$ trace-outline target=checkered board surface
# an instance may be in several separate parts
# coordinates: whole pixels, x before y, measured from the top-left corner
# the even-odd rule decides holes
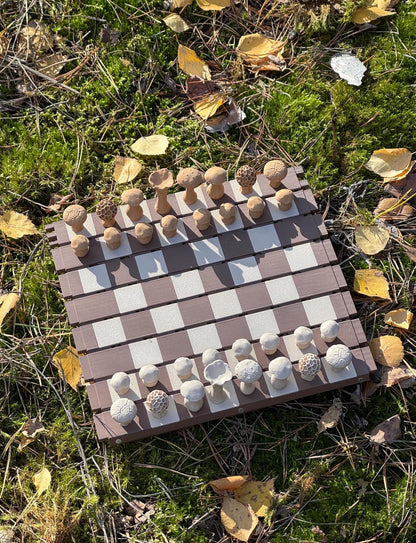
[[[225,184],[225,197],[213,202],[204,185],[197,189],[198,201],[190,207],[183,202],[183,191],[168,196],[174,214],[179,218],[177,235],[169,239],[163,235],[154,199],[145,201],[143,221],[153,223],[156,231],[150,244],[142,245],[136,240],[133,222],[126,216],[125,207],[119,207],[115,226],[122,231],[122,243],[118,250],[107,249],[103,237],[104,228],[95,213],[89,214],[82,233],[90,239],[90,251],[85,258],[77,258],[69,245],[74,233],[62,220],[48,226],[47,231],[77,350],[81,355],[81,364],[99,438],[116,442],[133,440],[222,417],[245,412],[366,380],[375,367],[353,303],[321,217],[317,212],[316,203],[300,168],[291,168],[281,187],[294,191],[294,203],[289,211],[283,212],[276,206],[275,193],[264,176],[259,175],[250,195],[242,195],[235,180]],[[253,354],[264,370],[254,393],[248,396],[241,394],[236,377],[226,385],[227,401],[214,405],[206,395],[203,408],[196,413],[189,413],[179,392],[181,383],[173,368],[173,361],[182,355],[194,360],[194,377],[205,383],[201,354],[207,348],[217,348],[233,370],[236,363],[230,346],[238,337],[252,341]],[[337,342],[344,343],[353,351],[353,362],[345,371],[335,372],[326,364],[324,356],[328,347],[320,337],[319,325],[327,319],[336,319],[341,325]],[[110,416],[111,403],[120,396],[109,386],[110,377],[119,370],[130,374],[131,386],[128,396],[137,404],[138,416],[127,426],[118,425]],[[138,377],[139,368],[147,364],[158,365],[161,377],[155,387],[169,394],[169,411],[163,419],[154,418],[145,408],[144,403],[149,390]],[[271,358],[286,356],[293,362],[294,371],[286,388],[278,391],[272,387],[267,369]],[[322,370],[311,383],[300,378],[297,362],[304,352],[312,352],[322,356]],[[314,342],[307,351],[300,351],[295,344],[293,330],[302,324],[314,330]],[[257,341],[264,332],[276,332],[281,338],[279,349],[272,357],[263,353]],[[202,206],[212,211],[211,227],[201,233],[196,227],[191,213]],[[248,213],[247,199],[254,195],[262,196],[267,204],[262,218],[253,220]],[[227,227],[220,219],[219,207],[222,202],[235,202],[238,211],[236,221]]]

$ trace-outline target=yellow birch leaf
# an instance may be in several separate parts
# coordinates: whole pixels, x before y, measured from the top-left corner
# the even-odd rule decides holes
[[[250,505],[245,505],[234,499],[228,497],[224,497],[221,513],[221,520],[224,527],[229,534],[241,541],[247,542],[257,525],[259,521],[252,509]]]
[[[369,345],[370,349],[375,361],[384,366],[393,367],[398,367],[402,361],[404,356],[404,350],[402,342],[397,336],[384,335],[386,336],[381,336],[372,340]]]
[[[366,165],[366,168],[384,178],[394,178],[398,175],[400,175],[406,170],[407,170],[411,162],[412,154],[407,148],[395,148],[393,149],[382,149],[374,151]]]
[[[40,495],[48,489],[50,485],[51,481],[51,475],[48,469],[44,467],[33,476],[33,482],[36,488],[37,494],[38,495]]]
[[[196,0],[198,5],[202,10],[207,11],[219,11],[227,7],[230,7],[231,3],[230,0]]]
[[[388,229],[374,225],[369,226],[357,226],[355,230],[355,238],[358,246],[366,255],[375,255],[384,249],[389,240],[390,235]]]
[[[16,239],[23,237],[25,235],[39,234],[39,232],[33,223],[24,215],[20,213],[13,211],[8,211],[1,216],[0,217],[0,230],[7,236],[11,238]]]
[[[405,309],[398,309],[389,312],[385,314],[384,322],[395,327],[408,330],[412,321],[413,317],[413,313]]]
[[[173,0],[172,5],[173,9],[182,8],[184,8],[188,6],[189,5],[191,5],[193,0]]]
[[[353,14],[352,19],[354,23],[359,24],[369,23],[381,17],[384,17],[393,15],[396,13],[393,11],[387,11],[383,9],[376,7],[362,7],[364,8],[359,8],[355,10]]]
[[[211,74],[208,65],[202,60],[198,57],[195,51],[180,44],[178,48],[178,62],[181,69],[188,75],[198,77],[203,80],[211,80]]]
[[[82,372],[79,360],[78,352],[73,347],[69,346],[61,351],[60,351],[53,356],[53,363],[58,368],[60,376],[64,376],[67,383],[76,391],[80,382]]]
[[[384,177],[383,181],[386,183],[391,183],[405,178],[412,170],[415,164],[415,161],[411,161],[408,167],[404,170],[398,174],[395,175],[395,177]]]
[[[226,477],[211,481],[208,484],[212,487],[214,491],[220,494],[225,494],[223,493],[233,491],[240,487],[250,479],[250,476],[244,476],[232,476]]]
[[[0,332],[1,330],[2,324],[7,314],[15,307],[19,300],[19,296],[14,293],[10,293],[6,295],[0,301]]]
[[[135,179],[142,169],[142,166],[136,159],[127,157],[116,156],[115,161],[114,170],[113,174],[117,184],[122,184],[127,183]]]
[[[356,270],[354,280],[354,290],[359,293],[371,297],[375,297],[390,300],[388,283],[381,270],[373,269],[364,269],[362,270]]]
[[[190,27],[179,14],[173,13],[163,19],[166,25],[174,31],[178,33],[180,33],[190,29]]]
[[[274,497],[274,484],[275,478],[265,482],[253,481],[249,481],[242,485],[240,488],[236,489],[234,494],[236,499],[242,503],[251,506],[255,514],[259,517],[263,517],[266,515]]]
[[[138,154],[150,156],[155,155],[161,155],[165,153],[169,145],[169,141],[167,137],[163,135],[150,135],[152,136],[143,137],[139,138],[135,143],[131,145],[131,149]]]
[[[224,104],[226,100],[226,95],[219,93],[214,93],[200,100],[194,104],[194,108],[196,113],[204,120],[206,120],[211,117],[215,115],[220,106]]]
[[[236,51],[248,62],[252,64],[262,64],[270,55],[275,56],[283,50],[284,46],[284,42],[275,40],[256,33],[256,34],[245,35],[240,38]]]

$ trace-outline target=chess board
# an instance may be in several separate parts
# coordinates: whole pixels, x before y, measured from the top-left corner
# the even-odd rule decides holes
[[[171,238],[164,236],[160,223],[161,216],[155,211],[155,198],[142,203],[144,214],[141,221],[152,223],[156,230],[150,244],[141,246],[135,235],[133,222],[127,217],[124,205],[118,208],[115,226],[122,231],[122,242],[118,250],[109,250],[103,239],[104,227],[95,213],[88,214],[82,233],[90,239],[90,252],[83,258],[76,257],[70,245],[74,233],[62,220],[48,225],[47,232],[77,350],[81,355],[81,365],[99,439],[118,443],[142,438],[223,417],[242,413],[367,380],[375,366],[351,297],[311,191],[300,167],[289,169],[281,187],[294,191],[294,202],[289,211],[280,211],[275,200],[275,191],[264,176],[259,175],[250,195],[243,195],[236,181],[224,183],[225,195],[221,200],[211,200],[204,185],[197,189],[198,201],[190,206],[184,204],[183,191],[168,195],[173,214],[179,218],[177,234]],[[193,375],[205,383],[201,353],[208,348],[218,349],[232,370],[237,362],[231,353],[231,345],[237,338],[247,338],[252,344],[252,354],[262,367],[263,373],[252,395],[242,395],[236,376],[226,386],[227,400],[220,404],[213,404],[207,394],[202,409],[195,413],[189,412],[179,391],[181,383],[173,368],[174,359],[184,356],[193,359]],[[338,320],[340,331],[335,343],[344,343],[352,350],[353,361],[345,371],[333,372],[324,359],[328,345],[320,338],[319,325],[327,319]],[[131,386],[127,396],[137,404],[138,415],[128,426],[122,426],[110,416],[111,403],[120,397],[109,385],[110,377],[119,370],[130,374]],[[270,360],[278,356],[287,356],[293,363],[293,373],[285,389],[276,390],[271,385],[268,367]],[[156,419],[143,405],[147,395],[153,389],[164,390],[169,396],[169,408],[166,417]],[[311,382],[301,379],[297,362],[306,351],[322,356],[322,370]],[[292,332],[301,324],[314,330],[314,342],[303,352],[296,345]],[[149,390],[138,377],[139,368],[148,364],[158,365],[160,377],[156,386]],[[264,354],[257,340],[265,332],[278,333],[281,339],[277,353],[271,356]],[[201,206],[212,211],[210,228],[201,232],[195,226],[192,213]],[[261,196],[267,204],[261,219],[251,219],[246,200],[253,195]],[[219,217],[219,207],[224,201],[237,204],[237,219],[227,227]]]

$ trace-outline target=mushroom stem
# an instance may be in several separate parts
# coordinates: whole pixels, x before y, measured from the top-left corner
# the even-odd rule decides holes
[[[161,189],[156,188],[156,192],[157,200],[155,205],[155,209],[157,213],[161,215],[165,214],[169,212],[171,208],[171,206],[167,199],[167,194],[168,190],[167,188]]]
[[[134,222],[138,221],[142,218],[143,214],[143,210],[140,204],[135,206],[131,205],[127,205],[126,209],[126,213],[130,220]]]
[[[223,402],[227,399],[227,395],[224,389],[223,385],[213,384],[208,390],[209,395],[212,402],[218,404]]]
[[[193,187],[186,187],[183,197],[184,202],[188,205],[190,205],[194,204],[197,200],[197,194]]]
[[[207,192],[209,196],[213,199],[219,199],[223,197],[224,195],[224,187],[222,184],[218,185],[213,184],[209,184],[207,188]]]
[[[241,381],[240,384],[240,389],[243,394],[248,395],[252,394],[255,390],[257,381],[256,381],[252,383],[248,383]]]
[[[301,373],[301,378],[305,380],[306,381],[313,381],[316,375],[317,374],[311,375],[307,375],[303,373]]]
[[[198,411],[202,408],[203,404],[203,397],[202,399],[195,401],[188,400],[186,399],[184,400],[184,404],[187,409],[192,412],[196,412]]]
[[[279,379],[273,375],[270,377],[272,387],[276,389],[276,390],[280,390],[286,387],[288,383],[288,379]]]

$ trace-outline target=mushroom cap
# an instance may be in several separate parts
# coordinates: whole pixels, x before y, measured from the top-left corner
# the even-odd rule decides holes
[[[229,218],[231,217],[235,217],[237,213],[237,207],[233,204],[229,202],[225,203],[222,203],[220,206],[219,213],[221,217]]]
[[[218,350],[211,348],[207,348],[202,354],[202,362],[204,366],[206,366],[216,360],[220,360],[221,356]]]
[[[150,411],[156,414],[159,414],[167,410],[169,406],[169,398],[167,394],[163,391],[159,390],[154,390],[148,394],[145,404]]]
[[[294,332],[294,337],[297,344],[305,344],[310,343],[313,339],[313,332],[310,328],[303,326],[299,326],[301,327],[296,328]]]
[[[162,169],[152,172],[149,176],[148,180],[150,185],[155,189],[166,189],[172,187],[174,183],[173,173],[166,168],[162,168]]]
[[[198,170],[194,168],[184,168],[179,171],[176,180],[177,184],[183,188],[194,188],[200,185],[204,182],[204,174]]]
[[[220,167],[214,166],[210,168],[205,172],[205,180],[207,184],[217,185],[221,185],[223,183],[227,181],[227,171]]]
[[[286,177],[287,173],[287,168],[285,164],[282,160],[275,159],[266,163],[263,170],[265,177],[271,181],[282,181]]]
[[[352,359],[352,354],[349,348],[345,345],[341,344],[330,346],[327,352],[325,358],[327,363],[331,366],[338,369],[342,369],[347,367],[351,363]]]
[[[205,394],[205,390],[203,385],[200,381],[196,380],[191,380],[183,383],[180,388],[180,392],[182,396],[186,399],[190,401],[198,401],[202,399]]]
[[[279,189],[281,190],[277,191],[275,196],[278,203],[282,204],[283,205],[288,205],[292,203],[294,198],[293,193],[290,189]]]
[[[340,327],[338,323],[336,321],[332,320],[328,320],[326,321],[325,321],[321,324],[320,329],[322,339],[327,340],[332,340],[336,338],[338,334]]]
[[[260,211],[264,209],[266,204],[262,198],[258,196],[253,196],[248,199],[247,204],[248,209],[252,211]]]
[[[121,242],[122,234],[117,228],[113,227],[109,227],[104,230],[104,240],[107,242]]]
[[[195,221],[199,221],[205,219],[203,218],[209,219],[207,218],[211,218],[211,213],[208,209],[204,208],[199,208],[193,212],[193,218]]]
[[[98,217],[102,220],[111,220],[116,216],[117,212],[117,206],[111,199],[107,198],[98,202],[96,209],[96,213]]]
[[[176,229],[178,224],[178,220],[176,216],[172,215],[167,215],[163,217],[162,218],[160,223],[163,229],[171,230]]]
[[[135,404],[131,399],[125,398],[120,398],[113,402],[110,409],[110,413],[113,419],[117,422],[123,425],[129,424],[133,420],[137,413],[137,408]]]
[[[205,378],[212,384],[219,385],[223,385],[232,379],[232,373],[230,367],[226,363],[219,359],[205,366],[204,373]]]
[[[140,379],[147,381],[155,381],[159,376],[159,369],[155,366],[151,364],[149,364],[140,368],[139,373],[139,374]]]
[[[135,227],[135,230],[136,236],[142,235],[146,235],[146,234],[150,236],[151,233],[153,233],[154,228],[151,224],[147,223],[137,223]]]
[[[242,338],[235,340],[233,344],[232,345],[232,350],[235,355],[241,357],[241,356],[245,356],[245,357],[249,356],[252,350],[252,346],[250,342],[246,339],[245,338]]]
[[[128,389],[130,386],[130,377],[127,373],[123,372],[116,372],[112,377],[109,382],[110,386],[116,390],[116,392],[120,389]]]
[[[253,383],[261,377],[262,373],[262,368],[256,360],[250,359],[244,359],[238,363],[235,367],[235,373],[238,379],[245,383]]]
[[[257,176],[255,171],[251,166],[245,165],[241,167],[236,171],[236,179],[240,186],[252,186],[255,184]]]
[[[280,379],[287,379],[291,375],[292,371],[292,363],[288,358],[284,357],[278,357],[274,359],[269,363],[269,370],[275,378]]]
[[[276,349],[280,342],[280,339],[278,335],[274,333],[269,333],[267,332],[263,334],[262,335],[259,340],[261,345],[262,346],[267,350]]]
[[[73,237],[71,241],[71,247],[75,250],[82,250],[80,251],[87,250],[89,247],[89,241],[87,237],[81,234],[78,234]]]
[[[121,198],[123,202],[131,206],[138,206],[143,202],[144,198],[143,192],[139,189],[137,188],[134,188],[126,190],[121,194]]]
[[[191,359],[184,357],[180,357],[175,360],[173,365],[175,370],[178,375],[178,376],[185,375],[189,374],[193,367],[193,363]]]
[[[80,223],[84,223],[87,217],[87,213],[83,206],[75,204],[68,206],[65,210],[63,214],[63,218],[64,222],[70,226],[72,226]]]
[[[316,375],[320,370],[321,366],[321,362],[319,356],[315,354],[311,353],[307,353],[300,358],[299,363],[299,371],[304,374],[309,376]]]

